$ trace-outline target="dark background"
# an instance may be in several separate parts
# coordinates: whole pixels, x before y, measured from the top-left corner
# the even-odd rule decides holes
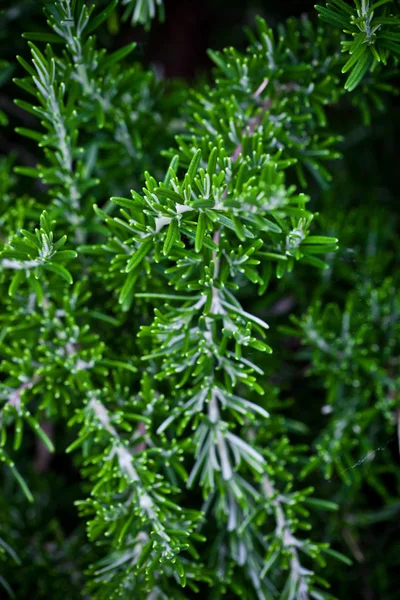
[[[154,22],[150,33],[143,32],[135,34],[137,40],[143,41],[143,48],[145,59],[162,65],[166,77],[177,77],[192,78],[212,65],[206,54],[208,48],[219,49],[232,45],[239,47],[246,45],[245,26],[253,27],[256,15],[264,16],[271,26],[287,17],[314,12],[315,1],[309,0],[207,0],[200,1],[187,0],[166,0],[165,5],[166,19],[164,23]],[[127,36],[132,35],[132,30],[125,32]]]

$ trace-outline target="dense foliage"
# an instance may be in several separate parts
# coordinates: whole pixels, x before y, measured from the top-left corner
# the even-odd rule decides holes
[[[398,119],[395,101],[400,45],[400,12],[395,0],[332,0],[308,15],[270,25],[260,16],[249,31],[247,47],[211,51],[212,77],[201,76],[191,87],[182,81],[169,81],[140,63],[140,50],[129,34],[139,23],[148,30],[154,17],[168,21],[168,2],[149,0],[115,0],[92,5],[81,0],[52,0],[39,4],[21,0],[3,8],[0,121],[5,151],[0,160],[0,371],[2,491],[0,495],[0,585],[15,598],[174,599],[195,597],[297,600],[396,598],[395,579],[399,564],[398,517],[399,513],[400,347],[399,248],[395,194],[398,176],[393,166]],[[17,58],[10,53],[14,31],[22,34]],[[117,38],[122,27],[128,40],[123,46]]]

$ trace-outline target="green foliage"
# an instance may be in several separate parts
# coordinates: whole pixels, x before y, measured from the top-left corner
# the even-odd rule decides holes
[[[158,148],[156,139],[161,118],[158,113],[157,104],[161,89],[150,72],[143,72],[140,66],[121,67],[121,60],[128,60],[135,48],[134,42],[106,56],[105,50],[96,50],[96,39],[91,34],[104,20],[104,11],[92,17],[93,8],[67,0],[60,1],[45,6],[49,25],[54,33],[28,33],[23,36],[29,40],[55,43],[54,48],[47,43],[44,53],[31,41],[32,66],[23,57],[17,58],[29,76],[15,81],[21,89],[35,97],[35,105],[23,100],[17,100],[16,104],[40,119],[44,129],[17,128],[18,133],[35,141],[44,149],[45,164],[35,167],[20,167],[16,170],[21,174],[39,178],[50,187],[55,205],[59,206],[58,213],[68,226],[72,225],[75,237],[82,242],[87,235],[82,223],[92,219],[93,194],[112,194],[107,184],[107,174],[113,170],[113,182],[118,178],[121,186],[133,184],[139,161],[149,161],[149,152],[157,154]],[[101,192],[97,192],[100,181],[104,182]],[[62,51],[59,57],[54,52],[61,47]]]
[[[164,20],[164,11],[163,0],[122,0],[122,5],[126,6],[124,14],[124,18],[130,18],[132,24],[138,23],[144,25],[148,29],[157,12],[160,20]]]
[[[393,88],[389,71],[376,69],[372,61],[384,63],[393,49],[386,44],[398,21],[388,13],[390,2],[356,3],[356,9],[338,0],[318,9],[323,18],[356,36],[342,48],[351,54],[351,72],[344,90],[340,83],[340,36],[306,18],[291,19],[273,29],[260,17],[245,52],[230,48],[209,54],[215,65],[212,81],[190,89],[163,83],[135,62],[136,45],[110,44],[119,17],[117,0],[96,8],[82,1],[56,0],[43,6],[48,28],[24,33],[31,54],[17,57],[26,75],[15,80],[23,97],[15,103],[26,121],[16,129],[36,159],[16,167],[13,155],[0,160],[0,456],[5,493],[0,498],[0,559],[7,569],[0,583],[9,592],[23,598],[34,585],[37,598],[89,597],[93,598],[184,599],[193,597],[299,600],[353,597],[353,587],[340,588],[337,560],[349,567],[360,555],[354,538],[365,523],[396,515],[396,494],[385,481],[389,473],[399,492],[398,468],[380,457],[376,469],[365,467],[395,439],[399,422],[399,350],[398,245],[388,213],[367,207],[351,209],[355,198],[368,196],[368,187],[347,163],[354,137],[386,107]],[[162,3],[123,0],[122,20],[148,25]],[[365,512],[363,485],[373,490],[382,503],[377,514]],[[387,599],[386,572],[378,577],[380,597]],[[353,246],[360,248],[357,267],[348,261]],[[3,64],[4,80],[8,85],[13,66]],[[343,530],[349,531],[350,549],[343,544]],[[340,117],[352,107],[351,123]],[[360,152],[354,161],[366,169]],[[23,580],[17,575],[29,564]]]
[[[264,20],[257,19],[257,35],[252,34],[250,46],[244,54],[230,47],[219,53],[210,52],[210,56],[217,67],[215,78],[218,85],[194,93],[187,109],[188,134],[177,139],[186,158],[190,151],[186,148],[189,143],[203,148],[218,136],[222,136],[227,146],[226,150],[235,160],[240,152],[249,153],[248,145],[253,144],[252,150],[257,153],[258,147],[275,159],[285,160],[294,165],[299,181],[304,188],[306,184],[305,168],[321,183],[331,178],[325,166],[325,161],[337,158],[339,154],[335,148],[338,138],[326,129],[325,106],[337,102],[342,92],[337,84],[338,57],[334,50],[334,41],[323,39],[322,31],[314,27],[308,18],[299,22],[292,20],[278,26],[277,31],[270,29]]]
[[[362,451],[365,456],[371,455],[379,445],[375,436],[385,427],[384,420],[391,427],[395,415],[400,384],[396,370],[399,352],[398,346],[399,338],[400,308],[398,295],[392,281],[388,279],[378,287],[362,284],[346,297],[346,307],[341,307],[335,303],[314,307],[298,322],[303,340],[311,350],[312,374],[321,378],[327,391],[326,403],[322,410],[328,416],[328,422],[316,442],[318,453],[306,469],[314,469],[320,460],[324,463],[326,476],[330,478],[335,468],[340,476],[348,480],[348,469],[357,462],[352,449],[357,446],[357,437],[362,436]],[[383,423],[377,432],[375,426],[377,422]]]
[[[352,91],[359,85],[368,71],[373,71],[379,63],[386,65],[389,57],[393,54],[396,64],[400,53],[400,33],[398,29],[400,22],[398,14],[398,7],[394,0],[379,0],[375,3],[368,0],[354,0],[353,6],[349,5],[346,0],[333,0],[325,6],[316,6],[320,17],[329,24],[342,29],[347,35],[351,35],[353,39],[342,41],[342,51],[350,55],[342,69],[342,73],[350,72],[345,84],[345,89]],[[395,13],[391,12],[394,8]]]
[[[64,264],[77,256],[76,252],[72,250],[61,250],[65,244],[67,239],[65,235],[55,243],[53,239],[53,232],[46,211],[43,211],[40,218],[40,229],[35,229],[35,235],[25,230],[21,230],[22,238],[15,236],[10,243],[0,254],[2,267],[5,270],[10,269],[17,272],[11,280],[9,291],[9,296],[14,296],[20,285],[25,279],[29,279],[33,273],[35,280],[40,280],[43,275],[43,271],[49,271],[65,279],[68,283],[72,284],[72,277],[69,271],[65,268]],[[35,282],[30,285],[36,293],[38,300],[43,298],[43,292],[39,282]]]

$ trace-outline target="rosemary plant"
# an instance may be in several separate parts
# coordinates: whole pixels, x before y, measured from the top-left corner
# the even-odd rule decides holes
[[[164,19],[162,1],[125,0],[99,3],[99,8],[80,0],[44,2],[45,24],[23,35],[31,54],[17,57],[19,89],[17,135],[25,137],[35,164],[16,164],[13,155],[0,161],[0,284],[1,288],[0,379],[1,459],[4,464],[0,533],[1,583],[9,594],[23,599],[35,585],[36,598],[183,599],[194,597],[296,600],[360,597],[336,573],[366,559],[357,541],[357,515],[365,503],[363,485],[374,491],[387,518],[395,515],[399,472],[392,460],[380,457],[368,473],[363,471],[379,451],[386,451],[399,426],[399,306],[394,212],[350,212],[362,181],[354,178],[354,190],[340,179],[349,167],[353,137],[390,111],[399,51],[399,14],[395,1],[335,0],[317,8],[322,21],[304,16],[271,27],[259,16],[246,50],[209,51],[215,66],[211,80],[193,86],[170,85],[137,63],[136,43],[111,44],[120,20],[149,26],[156,13]],[[57,511],[61,486],[67,486],[68,515],[77,512],[72,529]],[[389,600],[389,565],[384,576],[371,575],[379,597]],[[353,244],[359,245],[357,269],[345,267]],[[5,60],[0,66],[7,87],[13,66]],[[375,232],[380,237],[371,250],[364,239]],[[4,128],[15,115],[0,112]],[[337,117],[351,111],[353,123]],[[351,72],[343,87],[341,73]]]

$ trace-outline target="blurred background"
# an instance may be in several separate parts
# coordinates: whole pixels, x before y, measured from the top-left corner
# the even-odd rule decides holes
[[[264,17],[271,26],[288,17],[301,15],[302,13],[313,12],[314,1],[306,0],[206,0],[201,1],[185,0],[167,0],[165,5],[166,19],[165,24],[155,24],[144,47],[146,58],[161,65],[167,77],[179,77],[192,78],[211,66],[206,53],[207,48],[221,49],[227,46],[244,47],[247,40],[244,27],[253,27],[256,15]]]

